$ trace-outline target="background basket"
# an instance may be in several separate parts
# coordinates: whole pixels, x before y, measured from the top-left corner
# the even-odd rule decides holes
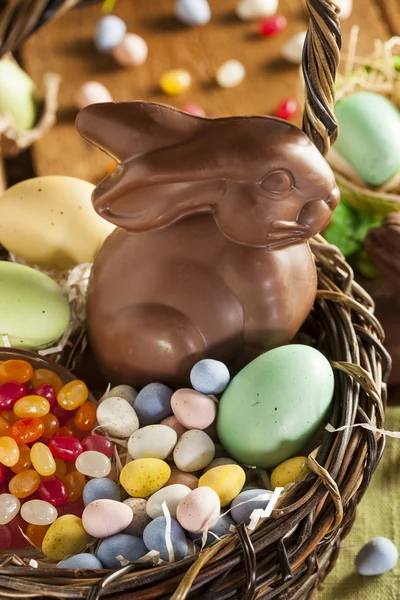
[[[183,600],[188,597],[206,600],[252,600],[256,599],[297,600],[311,599],[336,560],[341,542],[352,526],[357,506],[367,487],[384,449],[384,437],[368,429],[352,426],[356,423],[383,429],[386,398],[386,384],[390,370],[390,359],[382,346],[383,331],[375,317],[373,301],[354,280],[352,271],[339,251],[318,236],[311,243],[318,271],[318,291],[314,309],[299,335],[300,339],[320,349],[331,361],[336,377],[335,395],[329,419],[330,425],[345,428],[337,433],[324,432],[322,445],[308,457],[309,475],[280,496],[270,518],[261,522],[251,536],[242,523],[236,531],[198,555],[173,564],[154,568],[131,564],[115,572],[28,567],[18,556],[4,556],[0,563],[0,597],[15,598],[97,599],[102,596],[116,600]],[[306,99],[303,128],[324,155],[336,137],[337,127],[333,112],[335,75],[341,40],[338,22],[338,6],[331,0],[307,0],[311,18],[303,59]]]

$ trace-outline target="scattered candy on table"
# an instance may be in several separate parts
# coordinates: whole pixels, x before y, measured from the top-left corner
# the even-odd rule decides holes
[[[119,44],[112,49],[112,55],[118,64],[127,68],[141,65],[145,63],[148,55],[148,47],[146,41],[140,36],[133,33],[127,33],[123,38]]]
[[[289,120],[293,119],[296,115],[298,110],[298,104],[296,98],[287,98],[281,102],[278,106],[276,110],[276,116],[284,120]]]
[[[189,72],[183,69],[172,69],[165,72],[161,77],[159,83],[160,87],[165,94],[173,96],[181,94],[187,91],[191,86],[192,80],[191,76]]]
[[[236,13],[239,18],[245,21],[254,20],[273,15],[277,11],[278,7],[278,0],[239,0],[236,9]]]
[[[376,537],[371,540],[360,550],[355,559],[355,566],[358,573],[364,576],[377,576],[393,569],[396,565],[398,561],[398,552],[397,548],[392,541],[384,537]]]
[[[352,12],[353,2],[353,0],[338,0],[338,3],[341,9],[340,15],[339,16],[341,20],[345,20],[349,18]]]
[[[114,15],[106,15],[99,20],[96,27],[94,37],[94,43],[97,50],[102,53],[106,53],[110,52],[120,44],[124,38],[127,30],[127,27],[124,21],[120,18]]]
[[[78,91],[75,98],[75,104],[78,110],[80,110],[92,104],[98,103],[109,102],[113,102],[112,97],[110,93],[104,85],[96,81],[88,81],[81,86]]]
[[[307,32],[305,31],[296,34],[288,40],[282,49],[282,57],[291,63],[296,65],[300,65],[302,60],[303,50],[305,40]]]
[[[192,103],[187,103],[189,104],[185,104],[182,108],[182,110],[190,114],[192,114],[196,116],[205,117],[206,113],[204,109],[200,106],[196,104]]]
[[[241,84],[245,77],[246,73],[245,68],[241,62],[235,59],[231,59],[223,63],[218,69],[216,73],[216,80],[219,86],[226,88],[232,88],[237,86]]]
[[[287,26],[287,18],[283,15],[277,15],[263,20],[260,25],[260,32],[262,35],[267,37],[272,36],[285,30]]]
[[[177,19],[184,24],[188,26],[194,26],[203,25],[209,22],[211,17],[211,12],[209,4],[207,0],[175,0],[174,12]]]

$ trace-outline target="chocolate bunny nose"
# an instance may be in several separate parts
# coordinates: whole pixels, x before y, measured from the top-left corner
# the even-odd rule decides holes
[[[340,191],[337,185],[325,199],[326,204],[330,207],[332,211],[337,207],[340,201]]]

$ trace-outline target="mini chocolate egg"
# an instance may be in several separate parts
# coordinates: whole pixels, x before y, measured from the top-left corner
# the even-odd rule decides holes
[[[244,471],[239,465],[233,464],[226,464],[212,468],[202,475],[199,480],[199,488],[205,486],[214,490],[218,495],[222,507],[227,506],[240,492],[246,480],[246,475]]]
[[[181,526],[188,531],[194,533],[199,533],[214,526],[220,514],[220,501],[216,492],[212,489],[208,487],[199,487],[188,494],[180,501],[177,507],[177,519]]]
[[[397,548],[392,541],[384,537],[376,537],[369,541],[358,553],[355,560],[355,566],[358,573],[364,576],[377,576],[393,569],[396,565],[398,561],[398,552]]]
[[[227,514],[221,514],[214,526],[208,532],[206,541],[205,545],[206,547],[216,542],[220,538],[231,533],[230,528],[236,525],[235,521]],[[202,533],[189,533],[189,537],[194,540],[197,544],[202,545]]]
[[[172,428],[177,434],[177,438],[179,439],[183,433],[185,433],[187,430],[178,420],[175,416],[175,414],[164,419],[160,422],[160,425],[164,425]]]
[[[127,33],[121,41],[112,51],[112,55],[118,64],[126,68],[137,66],[144,64],[148,55],[148,47],[146,41],[138,35],[133,33]]]
[[[147,500],[142,498],[128,498],[122,502],[131,508],[133,516],[131,523],[128,526],[123,532],[129,535],[140,537],[142,537],[144,529],[149,522],[150,522],[150,518],[147,514],[146,510],[147,504]]]
[[[159,516],[164,516],[162,505],[165,502],[172,517],[176,518],[176,509],[181,499],[191,492],[191,489],[187,486],[180,484],[174,484],[162,488],[150,497],[147,503],[146,511],[149,517],[153,519]]]
[[[252,488],[241,492],[233,501],[231,507],[231,515],[236,523],[243,523],[248,526],[252,512],[257,509],[265,509],[273,495],[274,492],[263,489],[256,489]],[[259,497],[263,499],[255,499]]]
[[[81,263],[92,262],[107,236],[116,228],[97,214],[92,205],[91,196],[95,185],[80,179],[66,176],[45,176],[25,180],[10,187],[0,197],[0,242],[7,250],[28,263],[42,268],[59,270],[70,269]]]
[[[93,537],[98,538],[108,537],[116,534],[128,527],[133,517],[130,507],[118,501],[107,499],[96,500],[85,507],[82,516],[82,521],[85,531]]]
[[[179,21],[188,26],[194,26],[203,25],[209,22],[211,17],[211,12],[209,4],[207,0],[175,0],[175,16]]]
[[[96,552],[96,555],[106,569],[118,569],[122,567],[120,560],[116,557],[120,556],[129,561],[136,561],[138,560],[147,554],[147,549],[141,538],[133,536],[120,533],[109,537],[103,540],[100,544]]]
[[[304,345],[293,344],[274,349],[261,355],[246,366],[232,381],[220,400],[218,412],[217,425],[219,440],[230,456],[244,464],[267,468],[278,464],[299,452],[304,445],[322,426],[333,397],[334,385],[334,375],[331,367],[324,355],[314,348]]]
[[[126,438],[139,429],[139,421],[136,412],[129,402],[120,397],[108,397],[99,404],[97,408],[97,420],[99,424],[109,435],[119,438]]]
[[[146,527],[143,533],[143,540],[145,545],[149,551],[154,550],[160,553],[160,558],[169,562],[170,558],[166,542],[166,519],[164,516],[160,516],[149,523]],[[174,557],[175,562],[184,558],[188,555],[188,549],[187,542],[184,531],[180,525],[175,519],[171,518],[171,528],[170,537],[173,549]]]
[[[120,489],[117,483],[107,478],[95,478],[88,481],[84,487],[82,496],[84,505],[86,506],[97,500],[106,499],[117,501],[121,501],[121,496]]]
[[[209,436],[204,431],[192,429],[183,434],[176,444],[173,455],[174,461],[176,465],[181,471],[190,472],[194,472],[204,468],[212,461],[215,455],[215,445]]]
[[[164,487],[166,487],[175,484],[181,484],[186,486],[193,490],[198,487],[198,478],[191,473],[181,471],[175,467],[171,467],[171,473],[170,477]]]
[[[286,485],[301,481],[310,471],[307,465],[307,457],[302,456],[289,459],[280,464],[272,471],[271,480],[272,488],[281,487],[285,487]]]
[[[94,43],[97,50],[102,53],[107,53],[112,51],[123,39],[126,33],[127,29],[126,23],[120,18],[115,15],[109,14],[111,15],[106,15],[99,20],[96,26],[94,37]]]
[[[58,518],[51,524],[44,537],[42,545],[42,551],[45,556],[50,559],[56,561],[62,560],[66,557],[82,552],[89,542],[90,538],[88,534],[85,530],[82,523],[82,519],[72,514],[67,514]]]
[[[97,557],[91,554],[87,553],[81,553],[70,557],[63,561],[58,564],[56,568],[81,569],[102,569],[103,565]]]
[[[128,452],[133,459],[148,458],[157,458],[163,460],[171,453],[175,446],[177,441],[177,434],[173,428],[163,425],[149,425],[138,430],[131,435],[128,441]]]
[[[143,458],[134,460],[126,464],[123,468],[120,474],[120,483],[129,495],[135,497],[145,497],[150,496],[163,487],[170,477],[171,470],[168,464],[160,459],[152,458]]]
[[[128,402],[132,406],[138,394],[136,390],[132,386],[126,385],[119,385],[110,389],[109,392],[104,395],[101,400],[104,400],[109,397],[117,397],[122,398]]]
[[[210,469],[224,465],[228,465],[237,464],[235,460],[228,458],[230,457],[218,457],[220,458],[216,458],[204,469],[203,474],[207,473]]]
[[[220,394],[225,390],[230,380],[230,374],[226,365],[220,361],[212,359],[203,359],[194,365],[190,373],[190,380],[194,389],[205,394]]]
[[[210,397],[206,395],[191,389],[180,389],[174,393],[171,399],[171,406],[175,416],[182,425],[188,429],[204,429],[210,425],[215,420],[217,412],[216,403]]]
[[[12,347],[30,349],[38,349],[48,346],[62,336],[69,323],[70,317],[69,303],[58,284],[50,278],[39,271],[29,267],[9,261],[0,261],[0,330],[2,335],[7,335]],[[0,346],[4,345],[0,336]]]
[[[172,415],[171,400],[173,393],[173,391],[165,385],[160,383],[151,383],[144,387],[139,393],[134,403],[134,408],[139,419],[140,425],[142,427],[146,425],[157,424],[163,419],[171,415]]]

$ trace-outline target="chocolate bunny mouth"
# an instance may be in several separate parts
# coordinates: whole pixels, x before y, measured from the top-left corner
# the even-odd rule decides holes
[[[289,221],[277,220],[272,222],[273,231],[268,234],[267,239],[272,241],[265,246],[269,250],[273,250],[285,247],[302,242],[309,237],[308,234],[309,227],[295,221]]]

